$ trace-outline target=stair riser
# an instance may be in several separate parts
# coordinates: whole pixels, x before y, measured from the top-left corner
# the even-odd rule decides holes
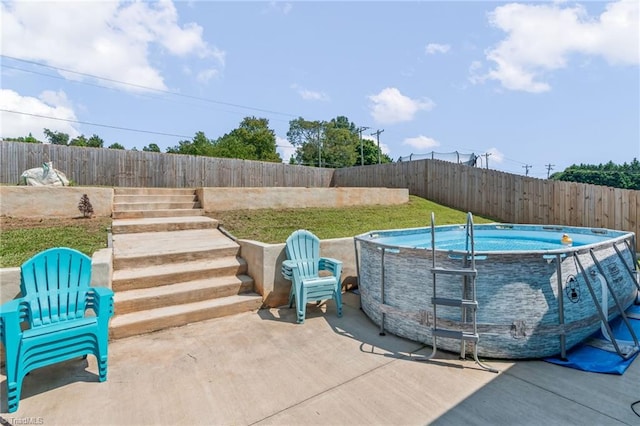
[[[185,230],[208,229],[215,229],[218,225],[217,221],[213,221],[209,222],[196,222],[174,223],[147,224],[141,225],[112,225],[112,234],[124,234],[148,232],[155,232],[178,231]]]
[[[124,258],[113,258],[113,265],[114,271],[130,268],[134,268],[174,263],[179,263],[200,260],[212,259],[218,257],[238,256],[239,252],[239,247],[227,247],[225,248],[206,250],[191,252],[175,253],[142,257]]]
[[[148,288],[177,283],[209,278],[245,274],[247,268],[245,263],[215,268],[181,272],[172,274],[168,274],[157,276],[153,276],[139,277],[131,279],[114,279],[112,285],[113,291],[123,291],[137,289]]]
[[[190,323],[242,313],[259,309],[262,304],[261,300],[249,300],[251,301],[242,302],[231,305],[209,308],[187,313],[183,313],[175,315],[168,315],[161,318],[156,318],[131,324],[120,326],[110,326],[109,334],[111,339],[117,339],[151,332],[173,327],[182,326]]]
[[[182,202],[180,203],[196,202],[198,201],[197,196],[193,194],[188,195],[123,195],[118,195],[114,196],[114,204],[146,203],[171,202]]]
[[[200,216],[204,215],[204,209],[186,209],[174,210],[168,209],[166,210],[147,210],[125,211],[113,211],[112,216],[113,219],[137,219],[146,218],[169,217],[177,217]]]
[[[253,281],[247,281],[243,282],[236,282],[223,286],[218,286],[169,295],[157,296],[151,296],[134,300],[116,301],[114,307],[115,311],[115,315],[119,315],[151,309],[200,301],[218,298],[245,293],[252,292],[254,285]]]
[[[189,195],[193,196],[195,194],[195,190],[191,188],[116,188],[114,192],[114,196],[131,196],[160,195],[172,196],[177,195]]]
[[[123,211],[140,210],[146,211],[147,210],[157,210],[180,209],[197,209],[202,207],[199,202],[190,201],[188,202],[151,202],[147,203],[143,202],[131,203],[114,203],[113,207],[113,211],[119,212]]]

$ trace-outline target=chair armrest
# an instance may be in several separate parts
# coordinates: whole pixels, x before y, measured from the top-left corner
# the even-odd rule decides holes
[[[284,261],[283,261],[281,270],[283,277],[287,280],[292,280],[294,275],[294,269],[296,269],[297,271],[298,266],[296,261],[290,260],[286,260]]]
[[[19,298],[7,302],[0,307],[0,339],[7,349],[7,342],[6,340],[8,336],[19,336],[23,333],[19,323],[28,319],[28,305],[23,298]]]
[[[342,269],[342,261],[337,260],[332,258],[322,257],[321,256],[319,264],[319,269],[322,270],[331,272],[335,276],[339,279],[341,275]]]
[[[92,309],[98,318],[110,318],[113,314],[113,292],[111,289],[103,287],[90,287],[87,293],[87,307]]]

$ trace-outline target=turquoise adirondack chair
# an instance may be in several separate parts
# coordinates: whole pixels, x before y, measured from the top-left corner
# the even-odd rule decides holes
[[[285,278],[292,281],[289,299],[289,308],[293,306],[294,300],[297,308],[297,323],[304,323],[307,303],[311,301],[317,301],[335,299],[338,317],[342,316],[341,278],[342,262],[332,258],[320,257],[320,239],[308,230],[299,230],[294,232],[287,238],[285,250],[287,257],[282,266],[282,273]],[[321,275],[319,271],[328,271]]]
[[[91,258],[78,251],[68,248],[52,248],[37,254],[21,266],[21,297],[10,301],[0,306],[0,337],[5,349],[6,363],[7,401],[8,413],[18,410],[23,378],[34,369],[93,353],[98,362],[99,381],[105,381],[107,376],[108,323],[113,313],[113,291],[107,288],[90,287],[91,273]],[[85,315],[86,310],[92,310],[95,315]]]

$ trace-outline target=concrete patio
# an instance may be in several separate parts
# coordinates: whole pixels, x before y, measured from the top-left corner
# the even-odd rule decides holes
[[[33,371],[25,380],[19,409],[16,413],[6,414],[5,376],[1,376],[2,400],[0,424],[83,425],[172,425],[177,424],[232,425],[274,424],[374,425],[442,424],[447,425],[638,425],[640,419],[629,406],[640,397],[640,363],[636,361],[623,376],[586,373],[538,361],[486,361],[502,371],[496,374],[481,370],[472,360],[460,361],[455,354],[438,353],[436,361],[415,363],[414,358],[430,353],[430,348],[391,335],[379,336],[377,327],[359,310],[359,297],[349,292],[345,296],[344,317],[337,318],[331,302],[325,314],[324,307],[309,307],[305,324],[296,324],[294,310],[285,308],[260,310],[110,342],[108,382],[98,383],[95,358],[79,359]]]

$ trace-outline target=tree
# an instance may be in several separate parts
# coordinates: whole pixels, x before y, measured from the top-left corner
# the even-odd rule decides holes
[[[125,150],[125,147],[119,143],[113,143],[107,148],[112,149],[116,149]]]
[[[290,128],[287,134],[288,140],[296,149],[294,156],[290,160],[290,164],[300,164],[335,168],[361,165],[360,144],[360,139],[357,126],[344,116],[339,116],[329,121],[310,121],[300,118],[290,121]],[[363,147],[365,164],[378,164],[378,147],[369,140],[363,140]],[[381,154],[381,162],[393,162],[387,155]]]
[[[161,151],[158,145],[154,143],[152,143],[147,146],[143,147],[143,149],[142,150],[146,152],[161,152]]]
[[[85,136],[83,135],[79,135],[79,136],[73,139],[69,142],[69,146],[86,147],[87,145],[87,140]]]
[[[376,142],[370,139],[362,139],[362,149],[364,161],[364,165],[368,165],[377,164],[379,160],[378,155],[379,150]],[[394,162],[387,154],[380,152],[380,163],[389,163]],[[358,145],[356,149],[357,153],[357,157],[355,165],[361,165],[360,147],[358,142]]]
[[[49,142],[54,145],[63,145],[67,146],[69,142],[69,136],[68,134],[56,131],[52,131],[46,128],[45,127],[44,132],[46,137]]]
[[[94,134],[87,141],[87,145],[88,147],[101,148],[104,146],[104,142],[98,135]]]
[[[563,171],[555,173],[549,179],[556,180],[585,183],[619,188],[640,190],[640,163],[635,157],[630,164],[625,163],[621,165],[617,165],[610,161],[606,164],[592,165],[587,165],[583,164],[570,166]]]
[[[214,148],[213,144],[202,131],[197,132],[192,140],[181,140],[177,146],[167,148],[167,153],[207,156],[213,156]]]
[[[321,153],[323,122],[319,121],[309,121],[301,117],[290,121],[290,127],[287,133],[287,137],[290,143],[296,148],[295,156],[295,163],[306,165],[319,166],[322,160]]]
[[[277,153],[275,132],[268,127],[268,120],[264,118],[249,117],[245,117],[241,122],[238,128],[223,136],[214,143],[214,156],[218,157],[235,158],[273,162],[282,162],[282,157]]]
[[[42,141],[40,141],[34,137],[33,138],[32,133],[29,133],[29,135],[25,137],[10,138],[10,137],[6,138],[2,138],[3,140],[8,141],[14,142],[35,143],[42,143]]]

